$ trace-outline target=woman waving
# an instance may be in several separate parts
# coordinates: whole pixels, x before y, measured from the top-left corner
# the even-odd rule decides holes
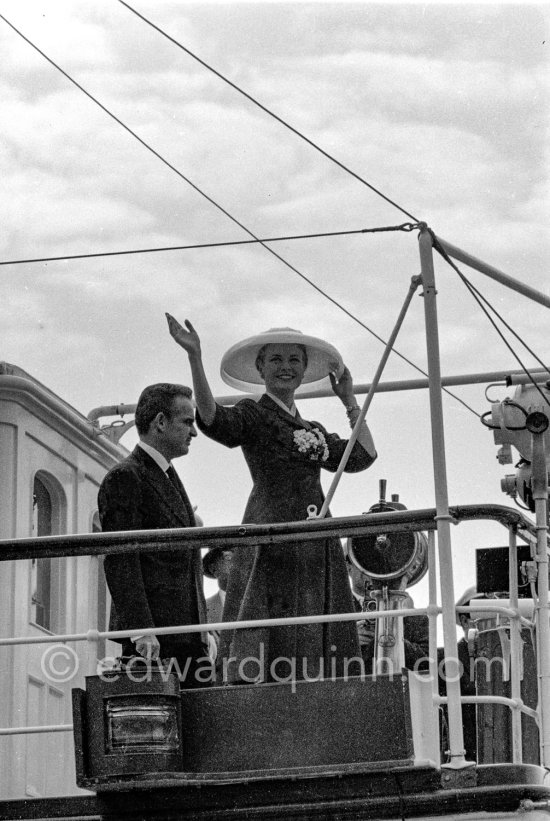
[[[183,326],[167,313],[170,334],[188,355],[194,384],[198,426],[209,437],[228,447],[241,447],[254,483],[243,517],[244,523],[268,523],[306,520],[309,505],[321,507],[324,498],[320,480],[321,468],[335,472],[348,441],[326,431],[320,422],[303,420],[295,406],[294,393],[303,382],[315,382],[329,375],[335,395],[343,402],[352,427],[360,412],[354,396],[352,378],[336,349],[322,340],[288,328],[274,329],[237,343],[224,355],[221,367],[222,377],[229,385],[252,392],[264,383],[265,392],[257,399],[244,398],[231,408],[216,405],[203,368],[199,335],[188,320]],[[245,547],[235,549],[224,609],[224,621],[247,620],[353,612],[353,603],[342,548],[337,537],[269,546]],[[228,661],[224,669],[224,683],[243,683],[336,676],[360,671],[348,662],[360,656],[355,622],[329,623],[224,631],[220,651]],[[376,457],[373,440],[365,422],[348,460],[346,472],[356,472],[368,468]]]

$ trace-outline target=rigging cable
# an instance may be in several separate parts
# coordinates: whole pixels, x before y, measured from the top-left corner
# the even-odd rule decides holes
[[[463,283],[486,316],[504,343],[518,363],[526,375],[543,399],[546,404],[550,405],[550,402],[543,392],[538,384],[502,332],[485,306],[486,304],[490,309],[502,323],[516,338],[542,367],[548,372],[550,370],[540,358],[499,313],[498,311],[484,295],[471,283],[449,256],[432,231],[432,239],[434,247],[459,276]]]
[[[249,229],[175,167],[95,97],[74,79],[62,68],[1,14],[1,19],[26,42],[67,79],[148,150],[209,202],[243,230],[271,254],[354,321],[385,346],[386,341],[361,320],[275,251],[263,242]],[[461,398],[448,389],[443,387],[444,392],[452,397],[478,418],[481,416]],[[394,353],[400,358],[424,376],[429,376],[426,372],[394,347]]]
[[[182,44],[123,0],[118,0],[121,4],[143,21],[211,72],[286,128],[299,137],[328,159],[400,211],[413,220],[418,221],[416,217],[385,195],[361,176],[331,155],[312,140],[261,103],[250,94],[245,91]]]
[[[411,223],[404,223],[399,226],[390,226],[367,229],[363,229],[288,236],[282,236],[256,239],[195,244],[176,246],[169,246],[106,252],[99,252],[58,256],[0,261],[0,266],[33,263],[115,256],[132,255],[180,250],[189,250],[209,248],[227,247],[272,242],[350,235],[394,231],[411,231],[418,226]]]

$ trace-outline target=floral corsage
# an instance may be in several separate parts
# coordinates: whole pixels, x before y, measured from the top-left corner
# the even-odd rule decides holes
[[[310,430],[302,429],[294,431],[293,438],[299,452],[307,456],[310,460],[317,461],[326,461],[329,455],[329,451],[324,434],[318,428],[314,428]]]

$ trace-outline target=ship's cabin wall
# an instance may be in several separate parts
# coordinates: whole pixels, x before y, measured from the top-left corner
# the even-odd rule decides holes
[[[117,460],[117,448],[99,434],[87,420],[33,380],[6,374],[0,374],[0,458],[3,472],[0,487],[0,538],[7,539],[32,536],[92,532],[98,529],[97,490],[105,473]],[[94,626],[105,630],[109,603],[100,557],[53,559],[39,557],[30,561],[0,562],[0,637],[43,636],[53,633],[84,632]],[[83,686],[84,676],[95,671],[97,657],[108,655],[110,647],[82,642],[56,647],[54,643],[0,647],[0,727],[72,724],[70,693],[72,686]],[[70,794],[76,792],[72,735],[69,731],[0,737],[0,793],[3,798]],[[118,459],[124,455],[124,448],[119,448]]]

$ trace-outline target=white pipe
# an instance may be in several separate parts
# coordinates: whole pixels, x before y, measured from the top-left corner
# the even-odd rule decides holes
[[[166,635],[212,631],[247,629],[266,627],[350,621],[360,621],[365,619],[365,613],[352,612],[309,616],[213,623],[205,623],[164,627],[135,628],[131,630],[105,631],[93,630],[83,633],[15,637],[11,638],[0,638],[0,647],[5,646],[36,644],[59,644],[68,642],[89,641],[96,641],[100,639],[111,639],[116,641],[121,638],[145,635]],[[427,608],[415,608],[396,611],[395,615],[401,618],[416,616],[426,614]],[[374,619],[384,618],[385,612],[369,612],[368,617]]]
[[[531,381],[524,371],[518,370],[498,370],[500,371],[484,372],[442,377],[441,383],[444,387],[501,382],[514,385],[531,383]],[[376,393],[394,392],[425,389],[429,388],[429,380],[425,378],[420,379],[398,380],[378,383]],[[115,404],[105,405],[92,409],[87,416],[88,420],[95,421],[102,417],[131,415],[135,413],[136,403]],[[335,398],[331,387],[322,388],[300,388],[295,395],[295,399]],[[253,393],[242,393],[235,395],[216,396],[215,401],[219,404],[225,406],[232,406],[244,398],[258,396]],[[531,376],[538,382],[544,382],[550,379],[550,372],[542,368],[538,368],[530,371]],[[358,383],[353,385],[355,395],[367,394],[371,389],[373,383]]]
[[[537,711],[524,705],[522,701],[517,702],[510,698],[501,696],[491,695],[486,696],[462,696],[462,703],[467,704],[500,704],[509,707],[513,710],[535,719],[537,718]],[[436,701],[442,705],[447,703],[447,697],[439,697]]]
[[[435,531],[428,531],[428,569],[429,591],[428,623],[429,625],[429,668],[431,679],[432,695],[435,699],[439,694],[437,644],[437,615],[438,611],[437,600],[437,573],[436,554]]]
[[[486,276],[544,306],[550,309],[550,297],[502,272],[498,269],[482,261],[439,237],[435,237],[449,256],[462,262]]]
[[[105,405],[97,407],[91,410],[87,415],[88,420],[93,422],[102,417],[107,416],[121,416],[132,414],[134,414],[136,409],[137,403],[122,403],[115,405]]]
[[[511,662],[510,668],[511,686],[511,699],[517,702],[521,700],[521,685],[520,670],[523,666],[523,644],[521,640],[519,618],[510,618],[510,636]],[[510,607],[518,611],[518,578],[516,530],[510,526],[509,531],[509,579]],[[521,765],[523,756],[522,743],[522,734],[521,713],[516,710],[512,710],[512,763]]]
[[[443,387],[500,382],[514,384],[527,384],[532,382],[523,370],[501,370],[489,372],[483,372],[442,377],[441,382]],[[425,378],[401,380],[381,382],[377,385],[376,392],[379,393],[426,389],[429,387],[429,379]],[[300,388],[295,394],[295,399],[334,398],[334,394],[330,386],[329,387],[307,388]],[[253,397],[258,394],[241,394],[237,395],[216,396],[216,402],[221,405],[231,406],[246,396]],[[550,372],[543,368],[538,368],[530,371],[531,376],[538,382],[544,382],[550,379]],[[373,383],[356,383],[353,392],[357,395],[367,394],[371,389]],[[112,406],[113,410],[108,415],[116,415],[116,406]],[[124,407],[132,407],[128,405]]]
[[[537,625],[539,657],[540,707],[541,726],[540,730],[541,750],[541,765],[550,769],[550,619],[547,536],[548,530],[548,484],[545,448],[544,432],[532,433],[532,470],[537,538],[537,564],[538,568],[537,581],[538,604],[537,613]]]
[[[459,667],[456,634],[455,599],[450,531],[451,517],[449,513],[445,452],[437,310],[431,234],[428,230],[422,228],[419,239],[422,278],[424,287],[424,302],[428,364],[430,407],[437,526],[445,664],[446,668],[446,687],[448,706],[450,760],[446,767],[457,769],[465,766],[461,703]]]
[[[73,731],[73,724],[68,725],[42,725],[23,727],[0,728],[0,736],[5,736],[25,734],[61,732],[69,732]]]

